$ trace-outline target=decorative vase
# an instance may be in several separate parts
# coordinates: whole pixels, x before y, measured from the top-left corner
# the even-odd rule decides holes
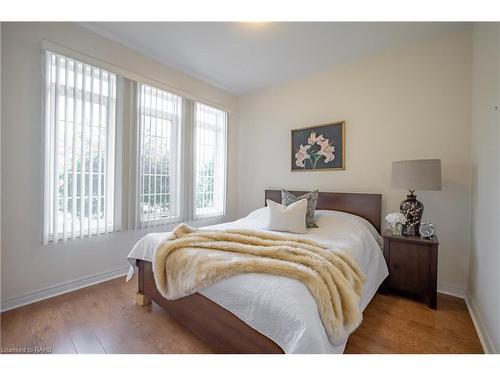
[[[407,199],[401,203],[400,208],[401,213],[406,217],[407,221],[403,228],[403,235],[409,235],[414,236],[418,234],[420,224],[422,217],[424,207],[422,203],[416,199],[416,195],[414,195],[414,191],[410,191],[410,195],[407,195]]]

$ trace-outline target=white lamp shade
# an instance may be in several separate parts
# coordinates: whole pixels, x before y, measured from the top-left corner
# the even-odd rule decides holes
[[[391,186],[396,189],[411,190],[411,191],[422,190],[441,190],[441,159],[423,159],[421,160],[412,160],[396,161],[392,162],[392,181]]]

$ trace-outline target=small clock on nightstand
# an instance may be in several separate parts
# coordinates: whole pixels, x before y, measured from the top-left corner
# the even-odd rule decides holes
[[[433,309],[437,309],[437,271],[438,249],[439,241],[435,235],[429,238],[424,238],[415,236],[393,235],[389,229],[383,233],[384,243],[384,255],[389,271],[389,275],[383,285],[383,289],[388,290],[396,290],[405,292],[425,298]]]
[[[419,231],[420,237],[424,238],[425,239],[429,239],[433,238],[435,234],[434,225],[430,223],[426,223],[422,222],[421,224],[420,222]]]

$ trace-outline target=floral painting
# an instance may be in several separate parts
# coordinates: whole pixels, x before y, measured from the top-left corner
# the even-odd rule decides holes
[[[344,143],[345,136],[344,131],[344,122],[339,122],[301,129],[292,130],[292,171],[309,170],[344,169],[344,156],[345,152]]]

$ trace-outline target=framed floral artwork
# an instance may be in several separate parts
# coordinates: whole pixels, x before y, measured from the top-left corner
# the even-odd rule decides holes
[[[311,127],[291,130],[291,171],[302,171],[341,170],[345,169],[345,121],[331,123]]]

